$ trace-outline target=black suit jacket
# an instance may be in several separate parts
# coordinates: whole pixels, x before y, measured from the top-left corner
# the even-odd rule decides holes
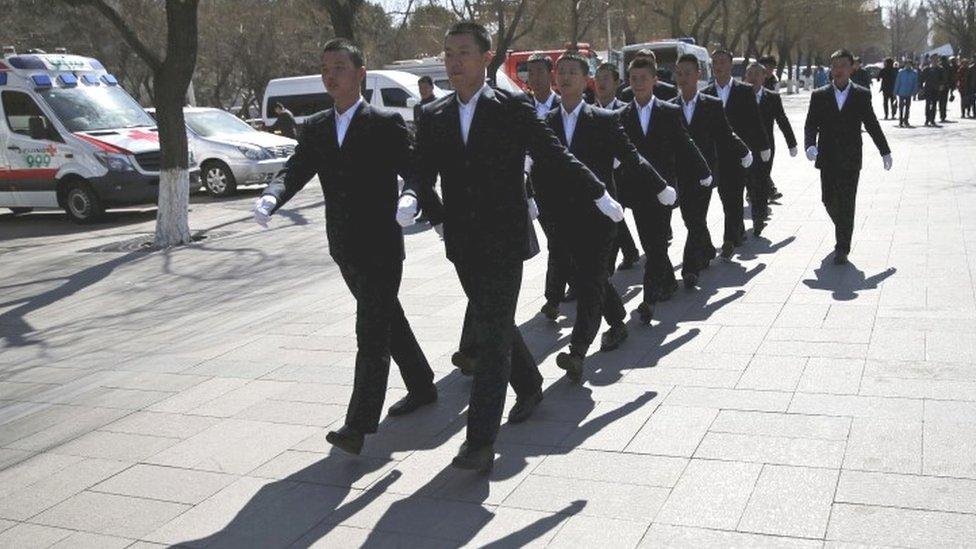
[[[336,132],[336,116],[333,108],[314,114],[304,121],[295,152],[287,162],[281,176],[275,179],[262,194],[276,197],[278,203],[275,210],[279,209],[304,187],[313,176],[318,175],[325,199],[326,226],[330,255],[338,261],[402,261],[404,257],[402,230],[395,219],[399,174],[405,177],[411,173],[412,146],[409,132],[401,116],[393,111],[369,105],[364,101],[354,114],[344,138],[343,147],[339,147]]]
[[[741,158],[746,156],[749,151],[748,147],[734,132],[729,124],[720,100],[716,97],[699,93],[690,125],[684,116],[682,98],[675,98],[672,102],[679,107],[681,119],[702,155],[713,172],[718,171],[718,158],[722,155]],[[682,185],[694,184],[698,185],[701,178],[694,168],[682,163],[678,168],[678,176]]]
[[[838,110],[833,83],[820,88],[812,93],[805,125],[805,147],[818,146],[819,153],[816,162],[817,169],[857,171],[862,168],[862,151],[863,145],[861,131],[862,125],[871,137],[882,155],[890,154],[890,149],[871,105],[871,91],[852,82],[842,110]]]
[[[752,150],[757,153],[770,148],[769,138],[762,124],[762,120],[752,87],[732,79],[732,87],[725,108],[727,118],[733,130]],[[717,86],[714,82],[701,91],[705,94],[719,97]],[[723,161],[738,161],[739,159],[722,157]]]
[[[764,89],[762,98],[759,104],[760,110],[762,116],[764,129],[769,138],[770,149],[775,152],[775,140],[773,130],[774,120],[782,132],[789,148],[793,148],[797,146],[797,141],[791,125],[784,109],[781,96],[776,92]]]
[[[656,199],[656,195],[668,185],[658,172],[640,155],[625,133],[616,112],[584,104],[581,108],[568,151],[605,182],[611,195],[617,196],[614,180],[614,159],[620,162],[619,170],[626,176],[641,180],[640,191],[645,193],[644,200]],[[533,165],[531,176],[539,206],[559,219],[595,219],[611,223],[609,219],[600,212],[590,197],[581,195],[578,189],[566,185],[551,164]],[[555,109],[547,115],[546,123],[562,144],[566,147],[565,130],[561,109]]]
[[[567,187],[572,187],[581,196],[594,200],[606,193],[606,187],[590,170],[571,155],[542,121],[537,118],[533,106],[526,96],[488,87],[478,99],[466,146],[461,139],[459,109],[456,93],[424,106],[417,128],[416,173],[407,183],[404,192],[416,195],[431,224],[444,223],[444,235],[447,257],[452,261],[521,261],[533,255],[526,199],[524,165],[527,152],[536,164],[551,164]],[[434,190],[434,183],[440,175],[443,201]]]
[[[676,184],[679,164],[700,179],[708,177],[711,173],[709,166],[690,136],[682,120],[683,116],[680,108],[673,104],[655,99],[652,111],[647,136],[643,133],[638,114],[638,108],[635,102],[631,102],[619,112],[623,127],[640,154],[651,163],[661,176],[672,186]],[[625,177],[619,183],[619,192],[622,200],[631,206],[642,204],[647,205],[647,193],[640,187],[647,184],[632,177]],[[656,203],[656,197],[651,196],[652,203]]]

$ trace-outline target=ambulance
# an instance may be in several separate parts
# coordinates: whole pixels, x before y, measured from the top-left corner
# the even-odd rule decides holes
[[[12,48],[6,47],[0,60],[0,208],[8,208],[16,214],[29,212],[36,208],[62,208],[75,222],[86,223],[99,219],[107,208],[157,203],[161,154],[156,123],[105,68],[99,61],[58,50],[53,55],[34,49],[19,55]],[[193,164],[191,151],[190,188],[199,188],[199,169]]]

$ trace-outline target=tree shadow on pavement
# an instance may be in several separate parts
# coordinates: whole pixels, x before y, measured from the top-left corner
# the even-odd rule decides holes
[[[811,289],[828,291],[832,292],[832,298],[837,301],[850,301],[858,298],[861,291],[877,289],[879,284],[896,273],[897,269],[893,267],[869,277],[853,263],[849,262],[842,265],[833,265],[833,252],[822,260],[820,267],[814,270],[815,279],[805,279],[802,283]]]

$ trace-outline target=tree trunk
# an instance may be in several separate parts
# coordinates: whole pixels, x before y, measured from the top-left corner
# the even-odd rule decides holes
[[[576,50],[577,46],[579,31],[579,5],[578,0],[568,0],[570,11],[570,20],[569,39],[567,42],[567,49],[572,50]]]
[[[320,0],[320,2],[325,8],[329,14],[333,28],[336,37],[341,37],[355,42],[355,18],[359,10],[363,3],[363,0]]]

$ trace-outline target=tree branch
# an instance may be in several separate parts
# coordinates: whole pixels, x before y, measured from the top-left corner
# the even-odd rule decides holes
[[[104,0],[61,0],[71,7],[88,6],[92,7],[101,13],[120,33],[125,41],[154,72],[162,68],[163,62],[156,53],[151,50],[138,36],[131,28],[119,12]]]

